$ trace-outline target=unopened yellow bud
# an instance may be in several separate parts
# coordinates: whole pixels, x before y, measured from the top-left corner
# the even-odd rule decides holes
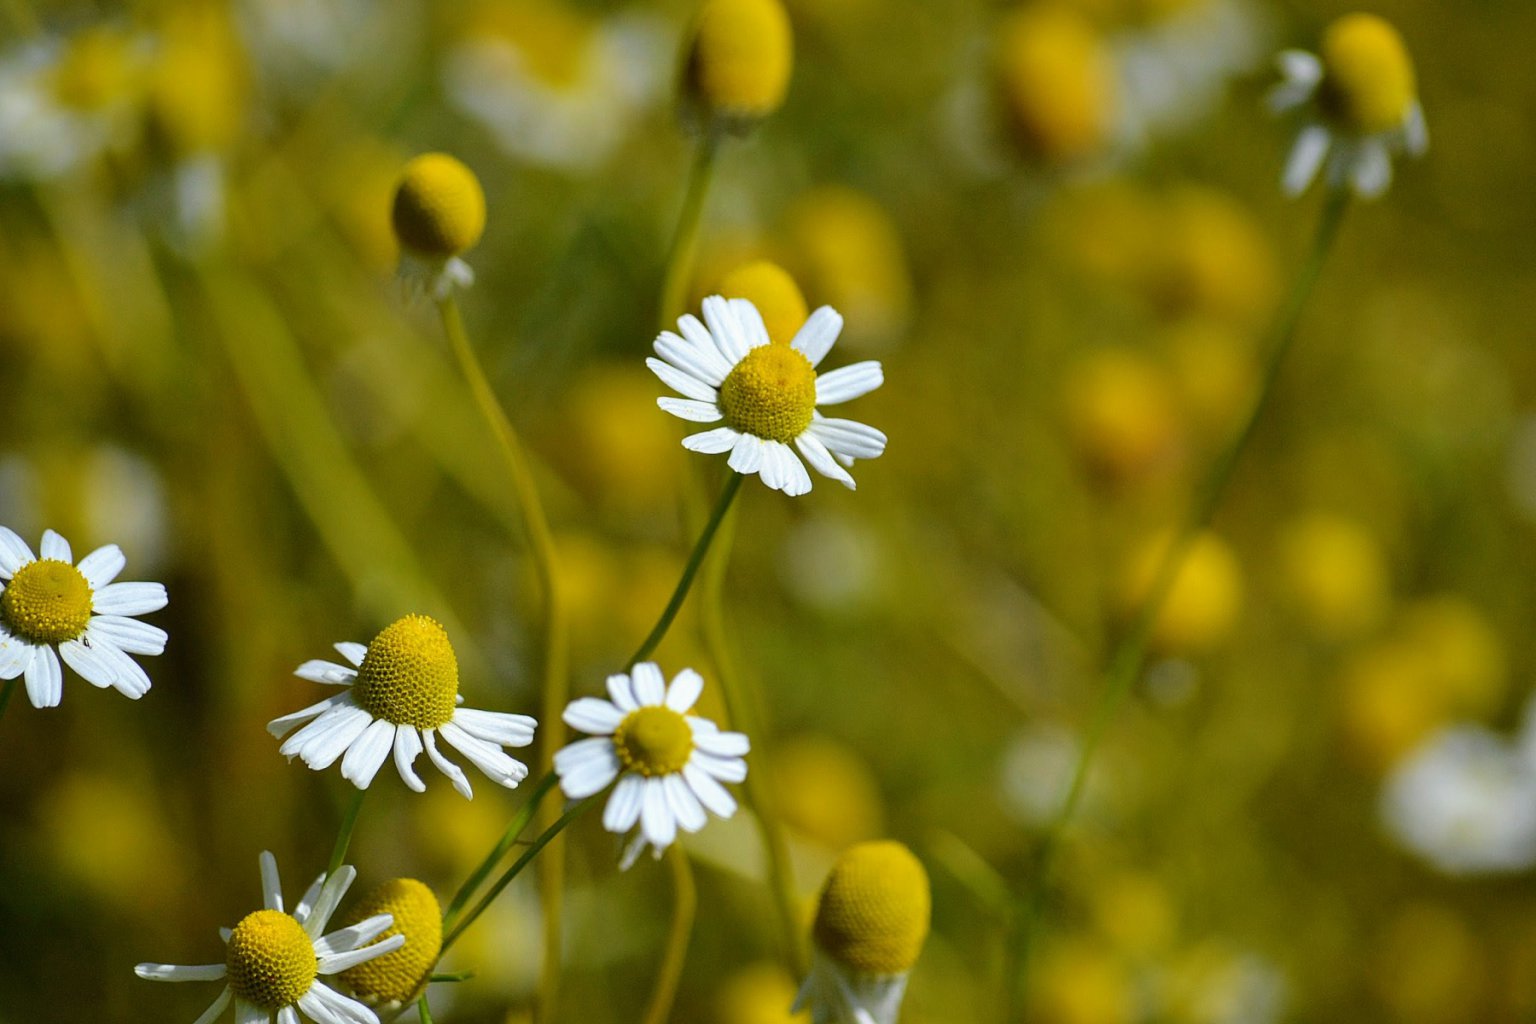
[[[473,172],[456,158],[442,153],[428,153],[412,159],[403,170],[393,203],[393,223],[396,235],[403,247],[425,257],[445,260],[456,255],[478,243],[485,227],[486,205],[482,187]]]
[[[432,890],[416,879],[398,878],[383,883],[366,895],[353,909],[346,922],[349,926],[378,914],[387,913],[393,916],[393,926],[380,935],[374,944],[399,934],[407,938],[401,948],[350,968],[340,976],[357,996],[370,1005],[407,1004],[419,994],[439,956],[442,942],[442,910]]]
[[[853,845],[839,857],[823,887],[819,899],[813,932],[818,949],[843,966],[865,975],[887,976],[905,973],[916,963],[930,927],[931,897],[928,878],[923,866],[904,844],[892,841],[876,841]]]
[[[775,112],[783,104],[793,67],[793,33],[789,18],[780,0],[707,0],[697,19],[685,70],[688,95],[710,116],[738,126],[752,123]]]
[[[997,88],[1008,125],[1026,156],[1049,163],[1068,163],[1091,155],[1105,144],[1112,128],[1115,100],[1114,74],[1109,55],[1093,27],[1086,19],[1064,8],[1043,5],[1024,8],[1011,15],[1001,26],[997,56]]]
[[[781,267],[767,260],[756,260],[737,267],[722,278],[712,293],[731,298],[745,298],[752,302],[762,316],[771,342],[788,345],[808,318],[807,303],[793,277]]]
[[[1326,31],[1320,48],[1325,71],[1321,99],[1332,114],[1358,133],[1377,133],[1397,128],[1406,121],[1416,100],[1415,70],[1401,37],[1392,25],[1376,15],[1357,13],[1338,18]]]

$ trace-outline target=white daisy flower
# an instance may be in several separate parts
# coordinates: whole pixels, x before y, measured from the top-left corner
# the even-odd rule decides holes
[[[234,1002],[236,1024],[270,1024],[275,1013],[278,1024],[298,1024],[301,1013],[320,1024],[379,1024],[374,1011],[320,983],[320,976],[331,976],[399,949],[406,940],[402,934],[368,945],[394,925],[392,915],[380,914],[322,936],[324,928],[357,874],[352,866],[342,866],[330,879],[323,875],[310,886],[291,915],[285,912],[277,866],[270,851],[260,854],[264,909],[247,914],[233,929],[220,929],[228,950],[224,963],[194,966],[141,963],[134,972],[146,980],[173,982],[227,980],[225,988],[195,1024],[211,1024]]]
[[[746,778],[749,739],[741,733],[723,732],[711,721],[687,714],[701,694],[704,679],[693,669],[682,669],[668,687],[657,664],[648,662],[636,664],[629,674],[614,674],[606,680],[611,700],[591,697],[576,698],[562,715],[567,724],[594,737],[573,742],[557,753],[553,763],[567,798],[584,800],[618,780],[602,819],[606,830],[622,835],[639,824],[639,833],[626,850],[621,866],[627,869],[648,843],[658,858],[674,840],[678,830],[697,833],[707,822],[706,808],[720,818],[730,818],[738,805],[721,782],[740,783]]]
[[[723,426],[685,437],[683,447],[706,454],[730,453],[729,466],[739,474],[758,474],[768,487],[796,496],[811,490],[811,478],[790,444],[820,473],[853,489],[856,485],[846,469],[855,459],[879,457],[888,442],[883,432],[853,420],[822,417],[816,407],[844,402],[871,392],[884,382],[879,361],[864,361],[818,376],[816,369],[838,338],[844,320],[831,306],[816,309],[789,345],[771,344],[761,315],[751,301],[713,296],[703,301],[704,324],[690,314],[678,319],[680,334],[664,331],[653,344],[659,358],[647,358],[648,368],[684,398],[661,397],[657,405],[678,418],[701,423],[725,422]]]
[[[1283,51],[1277,61],[1284,80],[1270,92],[1268,102],[1276,113],[1303,109],[1306,121],[1293,146],[1282,175],[1282,188],[1293,197],[1306,191],[1321,169],[1331,189],[1349,188],[1364,198],[1382,195],[1392,180],[1392,157],[1396,152],[1418,157],[1427,150],[1428,136],[1422,109],[1417,98],[1413,64],[1398,33],[1388,22],[1372,14],[1348,14],[1332,23],[1324,35],[1320,56],[1298,50]]]
[[[351,666],[311,659],[294,672],[306,680],[348,688],[343,693],[268,723],[268,730],[279,739],[300,723],[307,723],[283,743],[279,752],[290,759],[296,756],[314,770],[324,770],[341,757],[342,775],[360,789],[367,788],[391,751],[401,778],[413,791],[422,792],[426,787],[412,766],[422,749],[465,798],[473,797],[466,774],[437,749],[439,736],[498,784],[513,789],[528,775],[528,766],[506,754],[501,748],[527,746],[533,739],[536,723],[531,716],[458,708],[458,665],[444,627],[425,615],[408,615],[382,630],[370,644],[339,643],[334,646]]]
[[[58,706],[62,698],[63,675],[59,659],[97,688],[110,686],[134,700],[143,696],[152,686],[149,677],[129,655],[160,655],[167,639],[165,631],[131,617],[160,610],[168,603],[165,588],[159,583],[113,582],[127,562],[117,545],[107,545],[90,553],[75,566],[69,542],[51,529],[43,533],[40,559],[12,530],[0,526],[0,681],[24,676],[28,697],[35,708]]]

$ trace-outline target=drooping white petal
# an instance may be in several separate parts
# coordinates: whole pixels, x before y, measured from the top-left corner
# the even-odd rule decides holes
[[[280,1008],[277,1013],[277,1024],[301,1024],[301,1019],[297,1010],[293,1005]]]
[[[84,634],[87,638],[103,637],[119,649],[126,653],[150,656],[157,656],[163,653],[167,640],[167,633],[159,627],[130,618],[116,615],[93,615]]]
[[[663,396],[656,399],[658,407],[676,417],[690,422],[711,423],[721,420],[723,416],[717,405],[712,402],[698,401],[687,399],[672,398]]]
[[[85,556],[76,567],[93,590],[98,590],[110,584],[126,565],[126,557],[116,544],[108,544],[93,551]]]
[[[702,805],[681,774],[673,773],[661,777],[667,798],[668,805],[678,825],[682,830],[690,833],[699,831],[707,822],[707,816]]]
[[[640,815],[643,800],[644,780],[642,776],[630,774],[621,779],[611,795],[604,812],[603,825],[607,831],[618,834],[626,833],[634,826]]]
[[[728,461],[730,468],[744,475],[749,475],[759,472],[762,465],[764,452],[762,440],[754,435],[743,433],[738,435]]]
[[[641,662],[631,668],[632,685],[636,699],[641,706],[660,706],[665,702],[666,686],[665,679],[658,665],[653,662]]]
[[[1351,173],[1351,182],[1356,193],[1362,197],[1369,199],[1378,197],[1385,192],[1392,180],[1391,158],[1385,143],[1376,139],[1369,139],[1362,143],[1358,150]]]
[[[297,711],[270,721],[266,729],[276,738],[281,739],[284,735],[298,724],[312,720],[340,704],[356,704],[351,698],[351,693],[333,696]]]
[[[788,468],[779,457],[778,442],[766,441],[761,443],[762,454],[760,464],[757,468],[758,475],[765,486],[772,490],[783,490],[788,482]]]
[[[443,739],[468,758],[488,777],[498,784],[508,788],[514,788],[530,773],[527,765],[507,754],[497,745],[474,736],[454,721],[449,721],[436,730]]]
[[[813,367],[818,366],[836,342],[843,326],[843,317],[830,306],[822,306],[813,312],[791,342],[792,347],[806,357]]]
[[[149,963],[142,963],[135,966],[134,971],[139,978],[146,980],[169,982],[211,981],[222,979],[227,973],[226,963],[190,966]]]
[[[219,1018],[228,1007],[233,997],[232,989],[226,986],[215,1000],[193,1024],[211,1024]]]
[[[324,1024],[379,1024],[377,1016],[364,1005],[321,984],[315,983],[299,1001],[300,1010]]]
[[[312,659],[300,665],[294,672],[295,676],[314,682],[330,685],[351,685],[357,678],[357,669],[321,659]]]
[[[422,752],[423,746],[418,729],[410,725],[398,725],[396,729],[393,744],[393,756],[398,773],[409,788],[416,792],[424,792],[426,786],[414,769],[414,760]]]
[[[1298,135],[1285,164],[1282,175],[1282,190],[1287,196],[1295,197],[1305,192],[1315,178],[1332,142],[1331,132],[1326,126],[1316,123],[1305,126]]]
[[[10,680],[22,675],[34,656],[34,645],[10,634],[0,627],[0,680]]]
[[[679,369],[660,359],[648,356],[646,364],[658,378],[674,390],[685,397],[714,404],[718,397],[718,393],[714,387],[698,377],[691,370]]]
[[[591,697],[583,697],[573,701],[567,707],[562,716],[564,722],[573,728],[594,735],[604,735],[611,734],[623,719],[625,714],[613,702]]]
[[[861,459],[875,458],[883,454],[887,443],[886,435],[877,429],[855,421],[836,418],[821,418],[813,420],[807,432],[822,442],[833,453]]]
[[[110,687],[115,683],[117,676],[116,664],[101,653],[103,649],[100,645],[88,646],[77,639],[59,644],[59,653],[65,663],[79,676],[98,688]]]
[[[145,695],[153,684],[142,667],[108,640],[102,639],[95,644],[94,649],[100,661],[109,666],[112,672],[111,685],[121,693],[131,699],[137,700]]]
[[[817,376],[816,383],[816,405],[835,404],[860,397],[880,387],[884,382],[882,365],[877,361],[870,360],[857,363]]]
[[[99,614],[136,615],[158,611],[167,605],[167,595],[164,586],[158,583],[132,582],[128,583],[115,583],[94,592],[92,610]]]
[[[804,465],[789,446],[775,441],[773,445],[785,481],[782,491],[793,498],[812,491],[812,481]]]
[[[696,671],[690,668],[685,668],[677,673],[668,688],[665,700],[666,706],[681,714],[686,714],[694,705],[702,692],[704,684],[702,676]]]
[[[691,761],[683,768],[682,777],[705,807],[719,817],[728,818],[733,815],[737,807],[736,801],[721,783],[700,767]]]
[[[739,758],[750,752],[750,740],[744,733],[720,730],[706,720],[690,717],[689,722],[692,727],[693,741],[697,749],[709,754],[724,758]]]
[[[455,711],[452,722],[477,738],[500,746],[523,747],[531,744],[535,734],[537,724],[535,719],[527,715],[463,708]]]
[[[369,724],[362,733],[348,748],[342,761],[341,774],[359,789],[366,789],[371,783],[393,747],[395,724],[382,719],[376,719]]]
[[[703,454],[719,454],[732,450],[741,436],[737,431],[729,427],[719,427],[714,429],[690,435],[683,439],[682,444],[688,450]]]
[[[355,704],[350,693],[331,699],[335,704],[284,742],[278,751],[285,757],[299,756],[313,770],[324,770],[334,763],[369,726],[374,721],[370,713]]]
[[[1276,62],[1284,78],[1292,82],[1314,86],[1321,82],[1324,70],[1321,60],[1315,55],[1307,51],[1296,49],[1287,49],[1277,55]]]
[[[722,782],[739,783],[746,779],[747,769],[745,761],[740,758],[728,758],[710,754],[696,748],[689,761]]]
[[[64,537],[51,529],[46,529],[43,535],[40,548],[41,559],[58,561],[73,565],[73,559],[71,547]]]
[[[55,707],[62,701],[62,670],[58,657],[50,646],[43,645],[34,648],[33,656],[24,668],[25,687],[30,701],[35,708]]]
[[[1420,156],[1427,151],[1429,143],[1427,126],[1421,105],[1415,101],[1410,108],[1402,129],[1403,146],[1406,153],[1413,156]]]
[[[675,840],[677,823],[668,802],[662,777],[645,778],[642,801],[641,828],[646,840],[658,849],[664,849]]]
[[[823,442],[807,431],[796,439],[796,446],[816,470],[823,475],[843,484],[850,489],[856,489],[856,483],[849,473],[841,467]]]
[[[468,800],[472,798],[472,788],[463,770],[440,753],[435,743],[435,730],[428,729],[422,731],[422,738],[429,758],[440,771],[449,778],[455,789]]]

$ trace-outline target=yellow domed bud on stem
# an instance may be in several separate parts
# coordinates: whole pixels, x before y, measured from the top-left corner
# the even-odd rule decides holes
[[[401,948],[348,969],[339,976],[359,999],[373,1007],[399,1007],[410,1003],[421,994],[439,957],[442,945],[442,911],[432,890],[419,881],[409,878],[398,878],[384,882],[365,896],[346,917],[345,924],[352,925],[378,914],[391,914],[394,922],[390,929],[380,934],[376,942],[382,942],[396,935],[405,935],[406,941]]]
[[[809,312],[805,298],[793,277],[780,266],[767,260],[756,260],[737,267],[722,278],[711,293],[731,298],[744,298],[752,302],[762,316],[772,343],[788,345],[807,320]]]
[[[1384,132],[1401,126],[1408,119],[1416,101],[1415,69],[1400,35],[1392,25],[1378,16],[1357,12],[1338,19],[1325,32],[1321,46],[1324,74],[1320,99],[1327,111],[1349,128],[1362,134]]]
[[[421,256],[446,260],[474,246],[483,234],[486,217],[485,197],[478,179],[468,167],[454,157],[441,153],[428,153],[412,159],[403,169],[393,202],[392,221],[398,239],[403,247]]]
[[[780,0],[707,0],[695,23],[684,66],[684,89],[687,99],[699,108],[711,124],[742,131],[774,112],[784,103],[793,67],[793,33],[789,18]]]
[[[1115,97],[1115,77],[1109,56],[1095,29],[1085,18],[1066,8],[1038,5],[1024,8],[1010,16],[1000,28],[996,61],[996,88],[1007,125],[1022,151],[1031,159],[1054,164],[1069,163],[1091,156],[1105,144],[1112,128]]]
[[[896,841],[875,841],[853,845],[839,857],[820,893],[813,933],[817,948],[842,966],[860,974],[882,976],[905,974],[916,963],[930,926],[931,896],[926,870],[906,846]]]

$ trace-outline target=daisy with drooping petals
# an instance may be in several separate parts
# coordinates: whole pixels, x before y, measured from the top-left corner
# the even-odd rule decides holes
[[[744,734],[720,731],[713,722],[688,714],[702,692],[703,678],[691,668],[680,671],[668,687],[657,664],[645,661],[634,666],[629,674],[615,674],[606,679],[611,701],[587,696],[573,701],[562,715],[566,724],[593,737],[573,742],[555,754],[554,766],[566,797],[576,800],[594,795],[618,779],[603,816],[604,828],[621,836],[639,823],[639,833],[626,850],[621,866],[627,869],[647,843],[658,858],[675,839],[678,829],[695,833],[707,823],[706,808],[720,818],[729,818],[737,804],[721,782],[740,783],[746,778],[749,741]]]
[[[28,697],[35,708],[58,706],[62,698],[63,676],[59,658],[94,687],[113,687],[133,700],[142,697],[152,686],[149,677],[128,655],[160,655],[167,639],[165,631],[132,618],[166,607],[166,589],[159,583],[113,582],[127,562],[117,545],[102,546],[74,564],[70,544],[52,529],[43,534],[40,559],[15,532],[0,526],[0,681],[24,676]]]
[[[247,914],[233,929],[220,929],[227,946],[225,963],[194,966],[141,963],[134,972],[146,980],[174,982],[228,980],[223,991],[196,1024],[212,1024],[233,1001],[237,1024],[268,1024],[275,1014],[278,1024],[298,1024],[300,1012],[320,1024],[379,1024],[376,1014],[363,1005],[320,983],[319,977],[333,975],[399,949],[407,939],[399,934],[369,946],[394,924],[390,914],[380,914],[322,936],[325,927],[357,873],[351,866],[342,866],[331,878],[322,875],[309,887],[292,914],[285,913],[277,865],[270,851],[260,854],[264,909]]]
[[[322,660],[307,661],[294,672],[303,679],[347,688],[344,693],[268,723],[268,730],[279,739],[300,723],[307,723],[283,743],[279,752],[290,759],[298,755],[312,769],[323,770],[342,757],[342,775],[360,789],[368,787],[391,750],[401,778],[415,792],[426,790],[412,764],[424,748],[433,763],[467,799],[474,795],[465,773],[438,750],[438,736],[467,757],[494,782],[513,789],[528,775],[528,767],[500,749],[531,744],[537,723],[530,716],[459,708],[457,659],[443,626],[425,615],[408,615],[382,630],[370,644],[340,643],[335,646],[352,667]]]
[[[813,484],[795,449],[820,473],[853,489],[856,485],[846,469],[855,459],[879,457],[888,441],[881,431],[852,420],[822,417],[816,407],[852,400],[882,385],[883,373],[879,361],[859,362],[819,376],[816,369],[836,341],[844,320],[831,306],[816,309],[788,345],[771,343],[763,318],[751,301],[713,296],[703,301],[704,323],[690,314],[678,319],[680,333],[663,332],[653,345],[659,358],[647,358],[648,368],[684,398],[661,397],[658,406],[681,419],[702,423],[725,421],[724,425],[683,439],[687,449],[707,454],[730,453],[729,467],[742,475],[758,474],[767,486],[793,496],[808,492]]]
[[[1301,195],[1326,165],[1325,175],[1330,189],[1349,188],[1366,199],[1378,196],[1391,184],[1393,153],[1420,156],[1428,147],[1427,129],[1416,91],[1414,66],[1399,34],[1387,21],[1372,14],[1356,13],[1339,18],[1326,30],[1318,56],[1301,50],[1285,50],[1277,59],[1284,80],[1270,92],[1269,104],[1276,113],[1305,108],[1307,122],[1298,136],[1283,171],[1282,185],[1287,195]]]

